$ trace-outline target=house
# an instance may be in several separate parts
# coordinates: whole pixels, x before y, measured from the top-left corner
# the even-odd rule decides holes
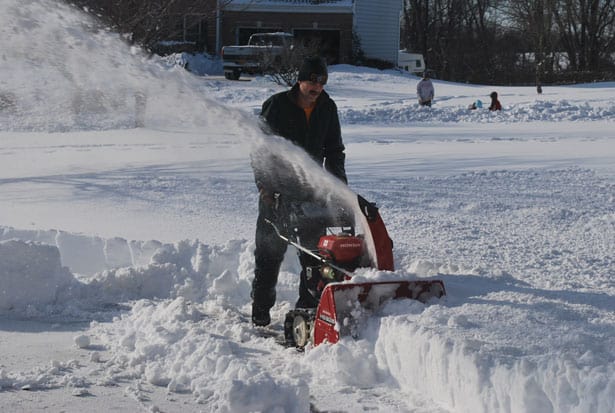
[[[403,0],[224,0],[218,0],[217,14],[208,17],[207,28],[207,48],[210,53],[218,54],[224,45],[246,44],[250,34],[261,32],[287,32],[293,34],[296,42],[305,45],[316,45],[331,64],[351,62],[353,46],[353,31],[359,40],[366,58],[383,60],[396,65],[398,60],[400,29],[400,18],[402,10]]]
[[[361,46],[365,54],[368,58],[381,60],[396,64],[398,60],[398,54],[400,43],[400,22],[403,5],[403,0],[354,0],[353,27],[361,42]]]

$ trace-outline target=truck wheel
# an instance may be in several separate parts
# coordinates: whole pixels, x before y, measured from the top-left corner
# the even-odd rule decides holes
[[[231,72],[226,72],[225,70],[225,78],[229,80],[238,80],[241,72],[238,70],[234,70]]]

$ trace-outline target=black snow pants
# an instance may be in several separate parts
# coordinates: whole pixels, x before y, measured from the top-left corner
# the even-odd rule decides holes
[[[257,220],[255,242],[255,271],[251,294],[254,307],[260,310],[269,310],[276,302],[276,288],[280,267],[287,249],[288,244],[277,235],[273,227],[265,221],[265,217],[274,222],[280,230],[289,224],[287,216],[280,216],[273,206],[261,199],[259,203],[259,215]],[[304,253],[299,253],[299,258],[302,269],[300,276],[299,298],[296,304],[296,308],[315,308],[318,304],[318,299],[311,291],[315,291],[320,278],[316,271],[312,274],[311,267],[318,267],[318,261]],[[311,250],[315,249],[320,238],[325,232],[326,228],[317,222],[313,224],[303,228],[298,235],[301,245]]]

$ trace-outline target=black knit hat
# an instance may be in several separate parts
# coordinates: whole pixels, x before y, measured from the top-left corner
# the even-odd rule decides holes
[[[326,63],[323,58],[317,57],[307,57],[304,61],[299,71],[297,81],[310,81],[317,82],[323,85],[326,84],[328,75],[327,67]]]

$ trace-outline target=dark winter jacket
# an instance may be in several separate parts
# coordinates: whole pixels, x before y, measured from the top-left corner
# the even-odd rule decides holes
[[[495,91],[490,94],[491,99],[491,103],[489,107],[489,110],[492,111],[498,111],[502,109],[502,107],[498,99],[498,95]]]
[[[289,90],[274,95],[263,103],[261,116],[273,133],[283,137],[303,148],[318,164],[323,165],[330,173],[347,183],[345,169],[345,148],[342,141],[340,124],[336,105],[326,92],[322,91],[311,114],[309,124],[304,111],[296,102],[299,91],[298,83]],[[292,165],[281,166],[285,162],[276,157],[271,163],[262,167],[255,167],[255,177],[259,186],[263,186],[268,190],[277,190],[275,180],[270,175],[282,173],[281,169],[292,170]]]
[[[489,109],[491,111],[498,111],[502,109],[502,107],[498,99],[492,99]]]

